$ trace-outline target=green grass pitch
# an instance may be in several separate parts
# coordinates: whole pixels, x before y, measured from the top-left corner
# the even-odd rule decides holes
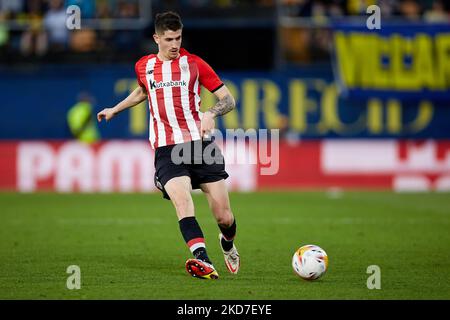
[[[233,210],[237,218],[238,234],[236,241],[242,260],[240,273],[236,276],[227,273],[217,239],[218,229],[207,207],[206,199],[200,194],[194,194],[197,216],[205,235],[208,251],[221,277],[218,281],[193,279],[185,272],[184,263],[190,254],[181,236],[174,210],[170,202],[162,199],[161,194],[24,194],[0,193],[0,299],[253,299],[450,299],[450,195],[445,193],[399,194],[388,192],[345,192],[337,197],[324,192],[260,192],[256,193],[234,193],[230,194]],[[291,267],[291,259],[295,250],[303,244],[316,244],[326,250],[330,260],[328,272],[320,280],[308,282],[295,276]],[[81,272],[81,290],[68,290],[66,286],[68,265],[79,265]],[[367,285],[369,265],[379,265],[381,272],[381,289],[368,290]]]

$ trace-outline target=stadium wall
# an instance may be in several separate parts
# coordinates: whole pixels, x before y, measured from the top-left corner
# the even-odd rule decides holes
[[[327,139],[312,141],[283,142],[278,146],[272,144],[268,151],[264,143],[227,142],[221,145],[230,177],[227,181],[229,189],[239,191],[251,191],[267,189],[369,189],[404,191],[450,191],[450,141],[431,140],[415,141],[380,140],[346,140]],[[0,190],[25,192],[48,191],[65,192],[151,192],[156,191],[153,181],[154,169],[154,154],[147,141],[111,140],[92,145],[88,145],[73,141],[9,141],[0,143]]]
[[[260,129],[265,128],[280,128],[291,135],[302,139],[341,138],[352,138],[435,139],[450,139],[450,93],[447,100],[437,99],[407,99],[391,93],[357,98],[349,98],[341,95],[330,65],[298,68],[275,72],[218,72],[236,98],[237,108],[217,121],[218,128],[223,131],[228,128]],[[66,122],[67,111],[75,104],[80,93],[89,93],[94,101],[94,111],[99,111],[105,107],[112,106],[128,95],[136,86],[133,66],[82,65],[54,66],[45,65],[33,68],[4,67],[0,68],[1,105],[7,116],[0,118],[0,140],[16,139],[23,140],[71,139],[71,135]],[[146,139],[148,135],[148,106],[144,103],[125,112],[107,124],[100,124],[99,129],[103,139]],[[202,110],[206,109],[215,103],[214,96],[202,89]]]

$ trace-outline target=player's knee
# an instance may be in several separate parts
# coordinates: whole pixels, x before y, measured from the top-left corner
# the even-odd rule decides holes
[[[229,208],[226,208],[221,210],[220,214],[217,215],[217,223],[222,226],[227,227],[231,226],[233,223],[234,219],[233,214]]]

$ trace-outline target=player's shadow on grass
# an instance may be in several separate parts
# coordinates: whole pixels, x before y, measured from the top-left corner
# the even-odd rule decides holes
[[[125,268],[136,272],[148,274],[153,273],[159,277],[169,276],[173,276],[175,274],[180,274],[180,270],[183,271],[184,269],[184,263],[180,264],[178,259],[162,255],[152,255],[150,254],[145,256],[141,255],[131,255],[121,259],[117,259],[117,262]]]

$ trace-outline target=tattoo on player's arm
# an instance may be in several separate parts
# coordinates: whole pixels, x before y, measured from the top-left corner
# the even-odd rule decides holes
[[[225,96],[217,102],[215,106],[209,109],[209,111],[215,115],[215,117],[223,115],[234,109],[235,105],[235,101],[233,97],[229,94]]]

